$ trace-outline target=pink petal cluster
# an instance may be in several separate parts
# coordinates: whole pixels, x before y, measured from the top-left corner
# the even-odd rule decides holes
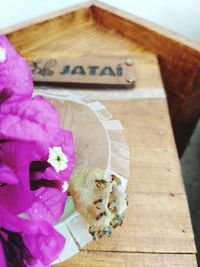
[[[33,87],[32,76],[27,63],[14,49],[5,36],[0,35],[0,47],[1,51],[5,51],[5,60],[0,61],[0,266],[23,267],[47,267],[58,257],[64,246],[65,240],[54,228],[53,226],[59,219],[63,212],[67,197],[67,193],[62,192],[62,184],[70,179],[74,167],[75,157],[72,132],[60,128],[60,122],[58,114],[52,105],[41,96],[32,97]],[[68,159],[67,166],[64,170],[58,172],[48,162],[49,148],[60,147]],[[20,218],[21,214],[24,214],[26,218]]]

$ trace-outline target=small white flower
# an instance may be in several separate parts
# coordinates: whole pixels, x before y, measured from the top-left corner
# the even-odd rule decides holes
[[[4,63],[6,59],[6,49],[2,47],[0,47],[0,63]]]
[[[54,167],[57,173],[58,173],[63,170],[67,168],[68,159],[66,155],[62,152],[62,148],[60,147],[52,147],[54,148],[49,148],[49,157],[47,161],[49,163]]]
[[[64,181],[62,185],[62,192],[64,192],[68,191],[69,185],[67,181]]]

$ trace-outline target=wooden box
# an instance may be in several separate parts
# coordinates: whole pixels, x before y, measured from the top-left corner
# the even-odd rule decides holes
[[[133,93],[126,97],[116,100],[108,99],[103,101],[110,112],[123,123],[127,140],[131,150],[131,175],[128,186],[130,201],[127,216],[121,229],[117,229],[111,238],[105,238],[97,242],[92,242],[77,255],[57,266],[72,266],[103,267],[110,266],[120,267],[124,266],[147,267],[167,267],[171,266],[192,267],[197,266],[195,255],[196,251],[186,196],[181,175],[180,167],[172,130],[164,88],[166,89],[171,116],[177,138],[184,126],[192,123],[195,113],[185,114],[185,108],[192,91],[194,80],[199,70],[200,62],[199,45],[133,16],[107,6],[98,2],[73,7],[56,14],[51,14],[47,17],[18,26],[14,29],[6,29],[9,39],[20,53],[27,59],[31,59],[35,57],[52,57],[63,58],[85,56],[122,56],[131,55],[134,59],[137,83]],[[160,67],[162,74],[161,78]]]

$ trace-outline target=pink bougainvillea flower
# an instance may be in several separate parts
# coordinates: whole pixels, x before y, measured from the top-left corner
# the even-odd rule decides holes
[[[61,148],[62,153],[67,157],[67,161],[66,168],[58,172],[55,167],[50,164],[46,165],[46,167],[43,171],[43,172],[39,171],[38,172],[36,167],[31,179],[35,180],[46,179],[51,180],[55,180],[68,181],[72,173],[74,167],[75,161],[75,153],[74,148],[73,137],[71,132],[67,130],[60,129],[56,136],[55,135],[55,139],[51,145],[52,148],[57,147]],[[47,162],[49,157],[49,153],[45,158],[45,162]]]
[[[4,255],[0,254],[1,258],[0,262],[6,260],[7,266],[23,267],[30,266],[42,266],[40,267],[48,266],[58,257],[64,246],[65,242],[65,238],[52,227],[47,221],[41,220],[37,221],[25,219],[20,218],[10,213],[0,204],[0,215],[1,213],[0,222],[0,248],[6,250],[5,257],[3,257]]]
[[[20,213],[25,212],[29,209],[28,213],[32,219],[39,219],[43,218],[49,222],[55,224],[62,214],[63,212],[67,197],[67,194],[62,192],[63,191],[60,185],[56,181],[45,188],[43,184],[39,180],[37,190],[31,191],[30,170],[30,165],[31,161],[35,160],[34,155],[34,143],[21,142],[13,141],[9,141],[0,143],[0,171],[1,169],[0,178],[0,203],[4,205],[8,210],[16,214]]]
[[[4,171],[0,173],[0,182],[1,183],[0,190],[0,203],[7,209],[11,212],[17,214],[25,211],[32,205],[33,199],[32,193],[30,189],[29,170],[30,163],[32,160],[32,152],[34,148],[34,144],[30,143],[18,142],[11,141],[9,142],[0,142],[0,163],[1,161],[0,170]]]
[[[31,223],[27,221],[26,220],[26,224],[23,225],[24,227],[22,236],[25,243],[27,247],[31,253],[35,258],[40,260],[43,264],[49,264],[57,258],[62,250],[64,246],[65,242],[65,240],[63,236],[55,230],[51,224],[44,220],[40,221],[36,221],[32,220]]]
[[[3,107],[2,112],[3,113],[0,117],[0,138],[5,141],[0,146],[6,150],[1,153],[8,159],[3,161],[6,165],[8,160],[12,158],[12,162],[17,165],[17,159],[11,157],[16,155],[22,163],[25,156],[27,165],[26,168],[20,168],[20,175],[24,176],[23,181],[24,183],[27,176],[26,184],[27,183],[35,180],[39,181],[38,185],[34,185],[31,189],[35,190],[44,185],[40,183],[41,180],[53,180],[68,181],[74,168],[75,154],[72,133],[69,131],[64,130],[59,127],[59,119],[55,110],[51,105],[51,104],[41,97],[38,96],[21,102],[19,108],[17,105],[7,104]],[[60,147],[67,159],[67,163],[66,168],[59,172],[52,165],[48,163],[49,153],[49,149],[55,146]],[[19,204],[25,196],[20,192],[23,188],[20,182],[19,186],[14,186],[10,185],[5,187],[0,188],[1,193],[0,200],[4,200],[11,207],[13,199],[10,195],[20,195]],[[17,212],[22,211],[23,205],[21,205],[21,209],[15,205],[13,209]],[[29,199],[31,198],[30,187],[23,191],[29,194]],[[61,184],[54,183],[55,187],[61,189]],[[29,149],[26,148],[31,141],[32,147]],[[10,169],[16,169],[16,166],[11,166]],[[29,201],[25,202],[27,209]],[[55,218],[59,217],[57,213]],[[5,200],[9,198],[9,202]],[[63,205],[64,201],[60,203]]]
[[[10,140],[37,141],[35,142],[47,143],[48,146],[53,142],[60,128],[60,122],[59,117],[54,107],[46,100],[42,96],[37,96],[26,100],[15,103],[9,104],[5,104],[1,109],[0,126],[1,124],[0,133],[0,139]]]
[[[65,205],[67,197],[67,195],[60,191],[56,188],[49,188],[41,187],[41,188],[35,191],[34,192],[34,202],[32,206],[30,207],[26,213],[30,216],[31,219],[38,220],[44,219],[45,220],[52,224],[55,224],[61,216],[64,210]]]
[[[17,184],[19,182],[14,171],[6,164],[2,162],[0,162],[0,185],[2,186],[7,184],[12,185]]]
[[[38,156],[37,161],[31,164],[31,178],[34,180],[46,179],[51,180],[68,180],[72,173],[74,167],[75,157],[73,138],[71,131],[60,129],[60,121],[57,112],[51,104],[41,96],[37,96],[27,100],[19,102],[20,106],[12,104],[6,104],[2,109],[0,120],[0,139],[5,140],[11,140],[35,142],[35,152]],[[57,172],[54,165],[47,164],[49,157],[49,149],[55,147],[60,147],[67,158],[67,166],[61,171]],[[39,155],[38,148],[40,152]]]
[[[17,52],[13,47],[8,40],[4,35],[0,35],[0,48],[1,52],[0,63],[0,104],[6,101],[14,101],[28,98],[32,95],[33,87],[32,76],[31,72],[27,63]]]
[[[58,257],[64,245],[65,240],[53,227],[63,213],[64,208],[67,197],[68,181],[72,173],[74,167],[75,157],[73,138],[71,132],[60,128],[60,122],[59,117],[54,107],[46,100],[42,97],[38,96],[31,98],[33,89],[32,76],[27,63],[14,49],[5,36],[0,35],[0,267],[23,267],[49,267],[49,264]],[[30,219],[24,219],[19,216],[21,213]]]
[[[30,191],[29,168],[31,160],[34,160],[34,143],[10,141],[0,143],[0,152],[1,170],[3,171],[0,176],[2,177],[0,189],[0,241],[3,240],[4,248],[7,243],[6,253],[7,261],[12,261],[12,264],[8,266],[22,267],[33,266],[35,267],[40,266],[47,266],[52,258],[48,253],[55,249],[55,246],[60,235],[49,225],[51,224],[55,224],[62,214],[65,206],[67,195],[54,188],[40,188],[34,191]],[[24,247],[24,253],[19,255],[21,259],[27,260],[27,264],[16,265],[13,261],[13,242],[18,242],[17,245]],[[15,216],[22,212],[28,214],[31,220],[24,220]],[[61,251],[58,246],[58,250],[52,251],[53,255],[57,255],[53,259],[54,261]],[[6,236],[9,236],[10,240],[8,244]],[[2,228],[6,228],[3,231],[4,235],[1,234]],[[8,175],[8,179],[6,180],[4,175]],[[10,255],[8,252],[10,247]]]
[[[75,161],[75,153],[73,137],[72,132],[68,130],[60,129],[60,130],[57,135],[57,137],[54,142],[53,146],[57,146],[62,148],[62,152],[67,156],[67,168],[60,172],[56,175],[57,179],[62,180],[66,180],[68,181],[72,173],[74,167]],[[55,168],[54,169],[55,171]]]
[[[24,142],[20,141],[6,141],[0,143],[0,201],[6,208],[12,212],[17,214],[22,212],[26,212],[28,208],[32,207],[30,211],[32,215],[33,213],[38,219],[40,215],[41,216],[45,216],[47,220],[53,224],[55,224],[62,214],[66,200],[68,194],[63,194],[61,186],[56,180],[56,176],[53,184],[49,185],[56,188],[49,188],[48,184],[46,189],[43,184],[39,181],[38,188],[31,188],[35,190],[31,192],[30,170],[31,162],[37,162],[35,151],[35,143]],[[34,213],[36,206],[39,211],[37,214]],[[51,200],[47,199],[51,198]]]

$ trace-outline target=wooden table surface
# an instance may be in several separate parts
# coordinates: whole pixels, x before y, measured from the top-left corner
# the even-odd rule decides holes
[[[100,267],[121,267],[125,266],[144,267],[197,267],[195,245],[186,196],[181,175],[180,165],[175,146],[168,110],[166,97],[150,98],[142,97],[138,99],[120,100],[108,100],[103,102],[115,119],[120,119],[125,129],[125,136],[131,151],[131,174],[128,185],[128,190],[130,199],[126,217],[122,226],[115,230],[112,237],[88,244],[81,252],[65,262],[55,267],[75,266]],[[39,56],[75,57],[81,55],[121,55],[130,54],[134,57],[137,77],[137,86],[135,90],[140,90],[144,88],[152,92],[157,89],[164,90],[160,74],[156,55],[145,50],[132,41],[112,31],[108,31],[93,21],[89,15],[90,11],[86,9],[40,24],[13,33],[8,36],[17,49],[28,59]]]

